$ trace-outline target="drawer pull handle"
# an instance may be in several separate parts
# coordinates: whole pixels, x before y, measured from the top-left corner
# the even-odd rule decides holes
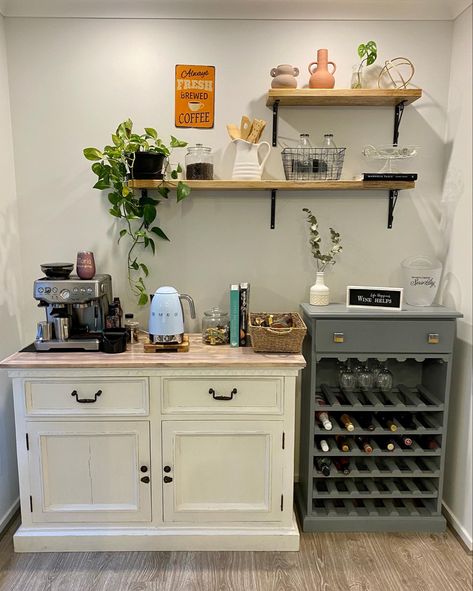
[[[237,394],[237,388],[234,388],[231,392],[229,396],[224,396],[226,395],[221,396],[216,394],[215,390],[212,388],[209,389],[209,394],[212,395],[214,400],[227,401],[232,400],[233,396]]]
[[[336,343],[344,343],[344,333],[340,332],[336,332],[334,333],[333,334],[333,342]]]
[[[145,476],[141,478],[141,482],[148,484],[150,481],[150,480],[149,476]]]
[[[167,465],[163,467],[163,469],[165,473],[167,473],[171,472],[171,467]]]
[[[428,344],[439,344],[440,340],[440,335],[437,333],[429,333],[428,336]]]
[[[144,465],[140,467],[140,471],[143,473],[146,473],[148,471],[148,467],[145,465]]]
[[[165,475],[163,479],[164,483],[169,483],[173,481],[172,477],[166,476]]]
[[[98,397],[102,394],[102,390],[99,390],[95,393],[94,398],[79,398],[78,392],[76,390],[72,391],[71,396],[75,397],[77,402],[80,403],[94,403],[96,402]]]

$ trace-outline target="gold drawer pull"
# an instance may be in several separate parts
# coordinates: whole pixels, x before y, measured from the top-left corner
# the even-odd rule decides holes
[[[336,343],[344,343],[344,333],[340,332],[336,332],[334,333],[333,334],[333,342]]]
[[[439,344],[440,340],[440,335],[437,333],[429,333],[428,336],[428,344]]]

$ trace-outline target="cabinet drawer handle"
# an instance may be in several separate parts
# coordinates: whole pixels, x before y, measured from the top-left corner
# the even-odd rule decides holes
[[[428,336],[428,344],[439,344],[440,340],[440,335],[437,333],[429,333]]]
[[[333,335],[333,342],[336,343],[344,343],[344,333],[342,332],[334,332]]]
[[[215,390],[212,388],[209,389],[209,394],[212,395],[214,400],[227,401],[232,400],[233,396],[237,394],[237,388],[234,388],[231,392],[229,396],[224,396],[226,395],[221,396],[216,394]]]
[[[148,484],[150,482],[150,478],[147,476],[145,476],[140,479],[141,481],[142,482]]]
[[[77,402],[80,403],[94,403],[96,402],[98,397],[102,394],[102,390],[99,390],[95,393],[94,398],[84,398],[80,399],[77,391],[76,390],[72,391],[71,396],[75,397]]]
[[[169,483],[173,481],[172,477],[166,476],[165,475],[163,479],[164,483]]]

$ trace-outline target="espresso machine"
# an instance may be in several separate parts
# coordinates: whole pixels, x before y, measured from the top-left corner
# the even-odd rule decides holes
[[[88,280],[74,276],[59,278],[45,277],[35,280],[33,294],[35,299],[39,301],[39,307],[45,307],[46,321],[38,323],[38,332],[34,344],[37,351],[69,350],[96,351],[100,348],[101,335],[105,327],[105,320],[112,298],[111,275],[103,274]]]

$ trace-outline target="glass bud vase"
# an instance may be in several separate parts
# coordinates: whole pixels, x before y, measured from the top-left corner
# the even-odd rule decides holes
[[[316,282],[310,289],[310,305],[322,306],[329,304],[330,289],[324,284],[324,272],[316,272]]]

